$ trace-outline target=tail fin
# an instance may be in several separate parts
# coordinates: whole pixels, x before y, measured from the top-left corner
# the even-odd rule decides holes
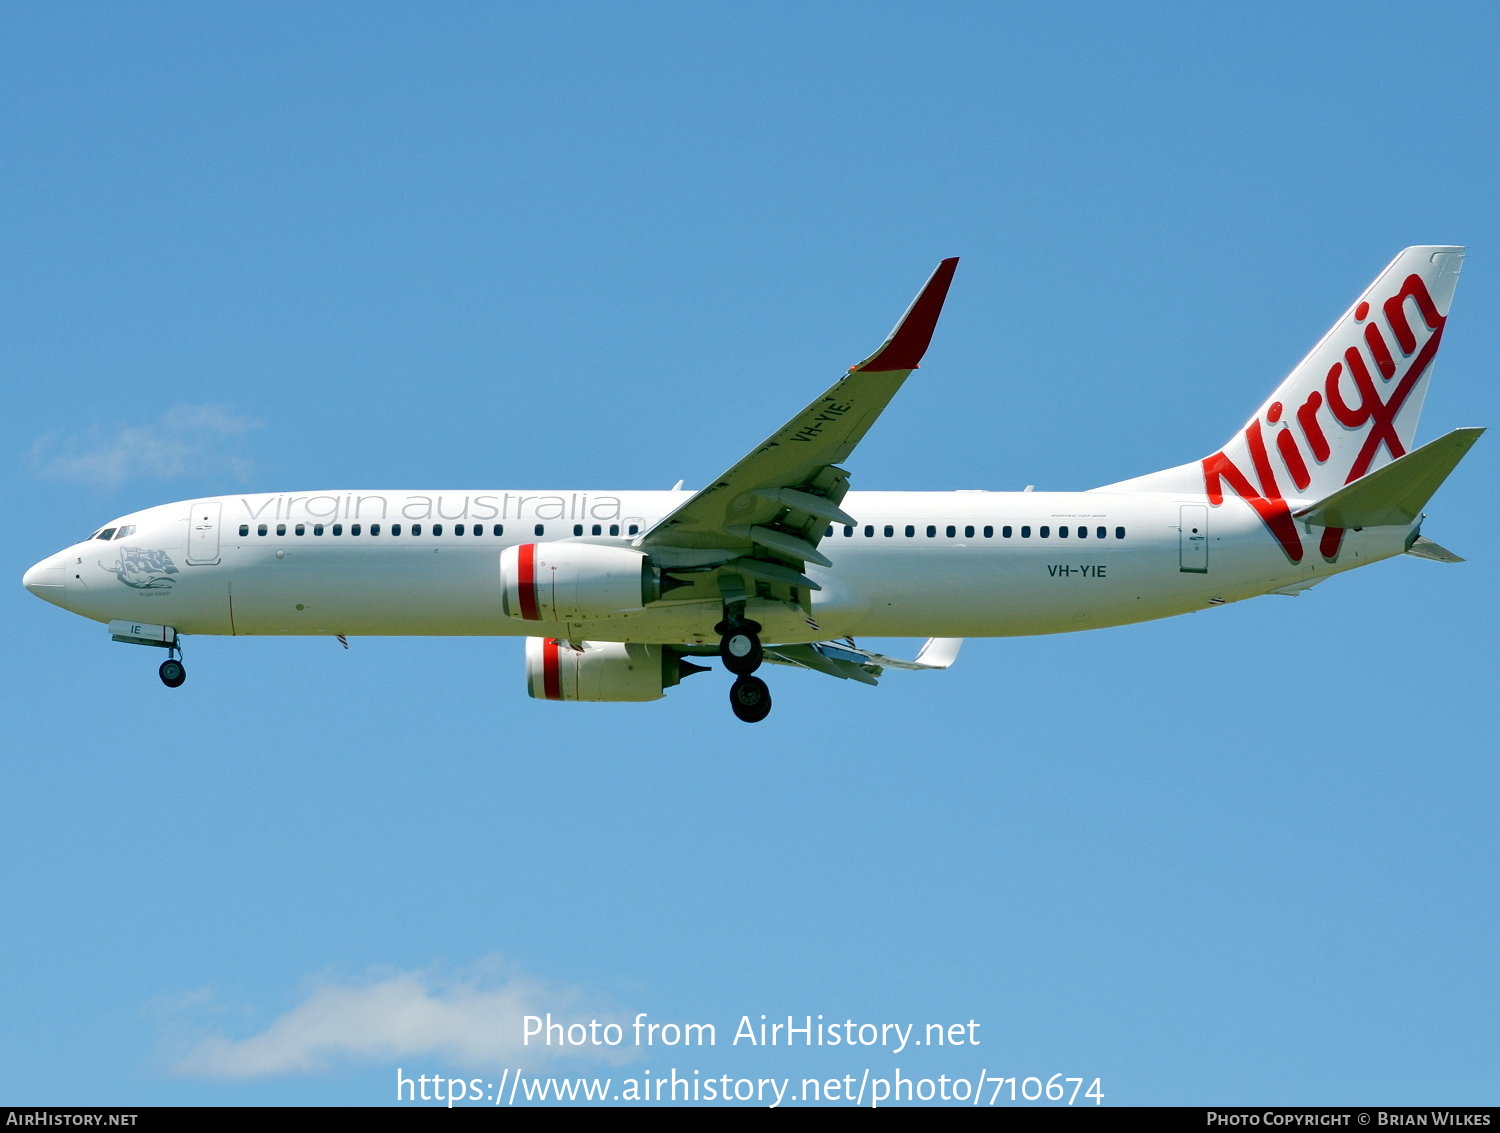
[[[1462,247],[1421,245],[1403,250],[1283,381],[1250,420],[1220,450],[1196,462],[1107,486],[1104,490],[1207,493],[1211,504],[1218,505],[1230,493],[1252,505],[1295,562],[1301,560],[1301,543],[1285,499],[1320,500],[1405,454],[1410,448],[1463,259]]]

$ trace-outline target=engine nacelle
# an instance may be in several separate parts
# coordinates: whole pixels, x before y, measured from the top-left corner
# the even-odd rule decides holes
[[[609,642],[585,642],[581,652],[554,638],[529,638],[526,642],[526,664],[529,695],[543,700],[608,702],[647,701],[663,698],[665,689],[676,685],[683,676],[707,670],[682,658],[678,652],[668,646]]]
[[[636,612],[661,596],[660,573],[643,553],[628,548],[580,543],[530,543],[504,549],[500,557],[503,611],[508,617],[531,621],[556,622],[588,620]]]

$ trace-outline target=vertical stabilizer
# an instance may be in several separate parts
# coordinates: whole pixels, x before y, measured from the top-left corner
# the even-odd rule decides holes
[[[1200,461],[1112,485],[1103,490],[1205,493],[1213,506],[1234,495],[1250,503],[1293,561],[1302,561],[1302,545],[1286,499],[1317,500],[1404,455],[1412,446],[1421,409],[1463,259],[1463,248],[1454,246],[1417,246],[1400,253],[1277,388],[1255,415],[1218,450]],[[1326,558],[1336,554],[1339,540],[1334,532],[1322,547]]]

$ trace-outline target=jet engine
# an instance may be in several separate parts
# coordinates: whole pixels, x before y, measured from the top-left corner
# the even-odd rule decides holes
[[[681,678],[707,669],[691,662],[669,646],[608,642],[584,642],[581,651],[555,638],[530,638],[526,642],[526,665],[529,695],[536,699],[603,702],[649,701],[663,698],[665,689],[676,685]]]
[[[503,611],[507,616],[521,620],[550,622],[581,621],[636,612],[661,596],[661,572],[652,566],[647,555],[629,548],[579,543],[528,543],[504,549],[500,557]]]

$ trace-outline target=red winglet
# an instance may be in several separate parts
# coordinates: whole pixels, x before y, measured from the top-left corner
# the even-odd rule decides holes
[[[942,261],[879,349],[869,358],[853,367],[851,371],[891,371],[916,369],[928,347],[942,308],[959,259],[954,257]]]

